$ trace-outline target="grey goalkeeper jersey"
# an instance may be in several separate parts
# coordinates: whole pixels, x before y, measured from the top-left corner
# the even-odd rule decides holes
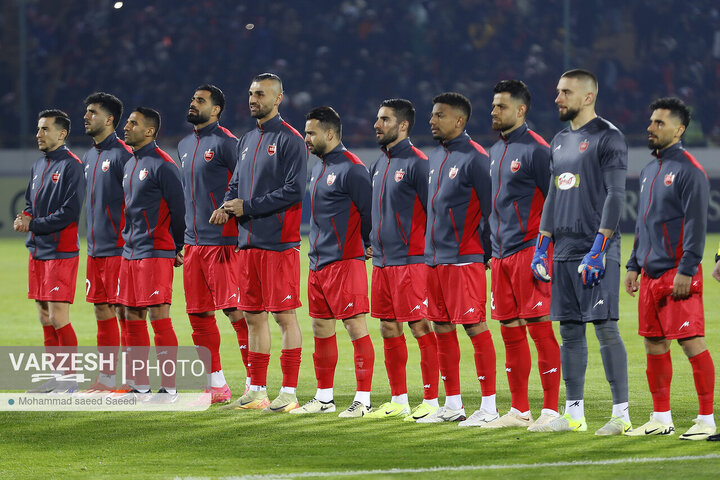
[[[599,228],[607,228],[615,232],[607,249],[607,260],[620,261],[620,233],[616,231],[624,197],[625,176],[627,168],[627,147],[624,136],[614,125],[599,116],[575,131],[568,127],[556,134],[551,143],[551,159],[550,164],[551,176],[550,189],[544,206],[540,230],[551,232],[554,242],[553,259],[560,261],[581,260],[591,248]]]

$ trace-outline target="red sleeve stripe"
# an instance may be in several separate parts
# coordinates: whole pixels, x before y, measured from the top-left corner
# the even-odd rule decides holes
[[[238,138],[231,132],[231,131],[226,128],[222,126],[218,125],[218,128],[227,135],[231,138],[236,139]]]
[[[68,154],[73,158],[79,163],[82,164],[82,162],[72,151],[68,150]]]
[[[476,142],[472,140],[470,140],[469,143],[480,153],[486,156],[489,156],[485,149],[479,144]]]
[[[304,137],[293,127],[289,124],[287,122],[283,121],[282,124],[283,125],[296,135],[304,140]]]
[[[345,151],[344,154],[353,164],[365,166],[361,159],[351,152],[349,151]]]
[[[549,148],[549,144],[545,141],[545,139],[535,132],[529,129],[528,128],[528,132],[533,138],[539,144]]]
[[[133,152],[131,148],[122,140],[118,138],[117,140],[118,142],[127,152],[132,154]]]
[[[415,154],[419,157],[424,160],[428,160],[428,157],[419,149],[414,146],[411,147],[411,148]]]
[[[175,161],[165,152],[159,148],[154,148],[155,152],[158,153],[163,160],[171,163],[177,167],[177,165]]]
[[[701,164],[688,152],[684,150],[683,149],[683,153],[693,166],[694,166],[702,171],[705,175],[707,178],[707,174]]]

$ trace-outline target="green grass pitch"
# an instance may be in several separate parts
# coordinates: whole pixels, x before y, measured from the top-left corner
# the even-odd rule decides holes
[[[0,412],[0,478],[135,478],[216,477],[295,478],[291,474],[313,479],[312,472],[327,478],[343,473],[349,478],[559,478],[652,478],[669,477],[716,478],[720,469],[720,443],[684,442],[671,438],[597,438],[592,433],[608,419],[612,403],[592,327],[588,329],[589,359],[586,386],[586,410],[588,433],[534,434],[515,429],[496,431],[458,428],[456,424],[416,424],[399,421],[341,420],[334,415],[293,417],[252,411],[228,412],[212,408],[204,412],[121,413],[115,412]],[[0,239],[0,305],[2,309],[0,340],[1,345],[42,345],[42,334],[33,303],[26,299],[27,253],[20,239]],[[636,426],[645,422],[653,409],[645,375],[645,357],[641,339],[637,334],[637,301],[621,292],[621,331],[628,350],[631,416]],[[690,366],[676,342],[672,347],[674,367],[672,402],[675,425],[679,434],[690,427],[698,408]],[[720,372],[720,285],[710,275],[719,235],[708,235],[705,258],[705,302],[707,342]],[[232,327],[221,313],[217,316],[223,342],[221,350],[225,374],[235,394],[242,393],[245,374]],[[338,324],[340,361],[336,372],[335,399],[340,411],[351,403],[355,387],[351,342]],[[80,262],[76,300],[70,315],[81,345],[94,345],[96,329],[91,305],[84,301],[84,254]],[[315,391],[311,322],[305,305],[299,312],[304,348],[298,392],[301,403],[311,398]],[[462,352],[461,370],[464,402],[468,415],[479,406],[480,390],[475,377],[471,343],[465,334],[459,333]],[[384,357],[377,319],[367,319],[377,354],[372,397],[374,406],[389,400],[390,393],[383,362]],[[192,345],[191,330],[185,314],[180,271],[176,270],[172,316],[181,345]],[[497,321],[489,321],[497,352],[498,406],[502,413],[509,408],[509,394],[504,367],[504,350]],[[406,328],[409,349],[408,382],[411,404],[417,404],[422,398],[418,347]],[[279,364],[280,338],[277,326],[272,324],[273,346],[268,381],[271,398],[278,392],[281,376]],[[535,363],[530,378],[530,400],[534,415],[539,414],[543,398]],[[303,302],[306,288],[307,263],[305,238],[302,252]],[[624,258],[630,251],[630,235],[623,237]],[[703,457],[658,461],[654,458]],[[402,474],[390,469],[418,469]],[[558,465],[557,462],[580,462],[574,465]],[[472,470],[481,465],[497,467]],[[564,403],[564,385],[559,399]]]

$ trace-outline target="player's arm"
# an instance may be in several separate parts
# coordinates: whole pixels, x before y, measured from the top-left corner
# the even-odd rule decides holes
[[[550,148],[539,144],[537,147],[533,149],[532,158],[532,165],[535,183],[537,187],[541,192],[543,196],[547,198],[550,186]]]
[[[683,254],[677,266],[677,271],[673,283],[673,297],[682,299],[689,297],[692,277],[696,273],[704,252],[707,221],[707,214],[709,199],[709,182],[704,172],[696,168],[686,170],[687,176],[683,176],[680,186],[680,196],[684,216],[683,231]]]
[[[639,223],[642,221],[639,215],[636,221],[635,235],[633,244],[633,248],[630,254],[628,261],[626,265],[627,271],[625,279],[625,290],[630,296],[634,297],[636,292],[639,290],[639,284],[638,279],[641,268],[636,255],[639,238]]]
[[[530,266],[534,276],[538,280],[545,282],[549,282],[551,278],[549,274],[549,265],[550,261],[548,257],[547,252],[553,237],[554,225],[554,207],[556,191],[556,187],[553,178],[552,159],[550,155],[548,159],[548,170],[549,174],[547,195],[543,207],[539,229],[532,261]]]
[[[412,163],[410,179],[421,203],[424,210],[426,211],[428,192],[428,187],[429,161],[426,159],[421,159]]]
[[[716,252],[715,259],[715,266],[712,272],[712,276],[718,281],[720,282],[720,245],[719,243],[717,254]]]
[[[490,168],[490,163],[488,155],[478,152],[475,156],[475,160],[472,165],[471,176],[474,188],[478,197],[482,215],[481,219],[483,230],[481,241],[485,255],[486,265],[490,259],[492,248],[489,221],[492,205],[492,182],[489,174]]]
[[[170,214],[170,229],[175,245],[176,254],[182,251],[184,244],[185,218],[185,212],[184,193],[179,168],[171,162],[163,162],[158,171],[159,180],[162,196],[166,203]]]
[[[364,246],[366,250],[370,247],[370,232],[372,227],[371,214],[372,189],[368,170],[362,165],[355,164],[350,168],[347,180],[347,190],[351,200],[358,210],[361,220],[361,234]]]
[[[34,169],[31,169],[30,179],[26,188],[25,195],[25,207],[22,212],[17,214],[13,224],[14,230],[23,233],[28,233],[30,220],[33,218],[31,196],[31,192],[34,173]]]
[[[63,197],[61,206],[55,211],[44,217],[34,217],[29,223],[29,230],[34,233],[42,235],[60,231],[74,222],[78,222],[86,190],[86,184],[83,167],[81,163],[74,160],[70,160],[62,172],[61,179],[63,183],[62,191]]]
[[[625,197],[625,185],[627,165],[627,146],[624,138],[619,131],[612,131],[602,139],[601,144],[598,148],[600,166],[606,195],[602,211],[600,225],[591,249],[585,256],[578,268],[578,272],[581,276],[585,285],[594,286],[599,283],[605,272],[605,254],[610,240],[618,226],[621,212]]]
[[[306,184],[308,149],[301,137],[292,135],[278,151],[282,156],[281,161],[285,167],[283,183],[280,187],[265,194],[242,201],[242,215],[266,215],[284,210],[302,201],[305,192]]]

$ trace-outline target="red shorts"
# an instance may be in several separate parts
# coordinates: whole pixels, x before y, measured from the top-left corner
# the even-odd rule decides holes
[[[551,283],[536,280],[530,267],[534,251],[534,246],[519,251],[505,258],[492,258],[491,265],[491,317],[496,320],[508,320],[518,318],[535,318],[549,315],[550,311],[551,289]]]
[[[156,305],[172,303],[172,291],[174,258],[149,258],[134,260],[122,258],[118,283],[117,299],[118,303],[129,307],[142,308]]]
[[[680,339],[698,336],[704,336],[704,314],[702,296],[702,270],[700,265],[696,274],[692,277],[690,295],[687,299],[677,300],[671,297],[673,282],[677,269],[673,269],[666,272],[660,277],[654,280],[643,273],[640,284],[638,309],[639,311],[639,323],[638,334],[644,337],[664,337],[668,339]]]
[[[121,260],[122,256],[100,257],[87,256],[86,281],[86,301],[95,304],[117,304],[117,297],[118,283]]]
[[[233,245],[223,246],[185,245],[183,272],[184,288],[186,304],[186,312],[192,314],[239,307],[240,256]]]
[[[320,319],[346,319],[356,315],[368,313],[369,309],[367,271],[364,260],[349,259],[334,262],[317,271],[310,270],[308,280],[308,304],[310,317]]]
[[[30,256],[29,261],[28,290],[28,298],[40,301],[67,302],[72,304],[75,296],[79,258],[78,256],[66,259],[37,260]]]
[[[246,280],[240,286],[240,309],[247,311],[257,311],[280,312],[298,308],[302,305],[299,298],[300,270],[299,249],[294,247],[280,252],[253,248],[240,250],[240,278]]]
[[[427,273],[428,309],[428,319],[435,322],[451,322],[455,324],[471,324],[485,321],[486,287],[486,280],[485,265],[481,263],[471,263],[463,265],[439,265],[429,268]]]
[[[427,317],[427,264],[411,264],[398,266],[373,267],[372,274],[372,285],[371,289],[372,301],[371,315],[376,318],[383,319],[393,319],[399,322],[416,321]]]

